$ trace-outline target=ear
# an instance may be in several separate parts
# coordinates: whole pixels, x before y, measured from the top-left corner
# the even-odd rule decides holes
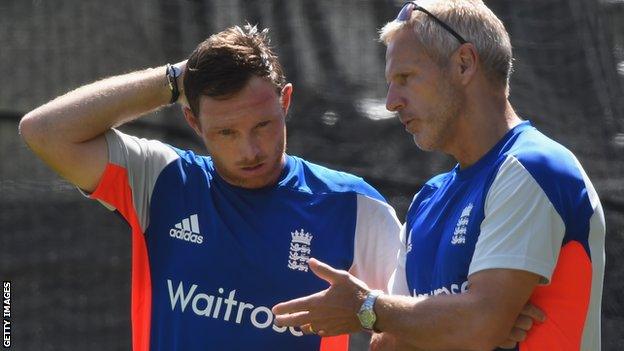
[[[185,118],[185,119],[191,128],[195,131],[198,136],[202,137],[201,128],[200,122],[198,116],[197,118],[189,107],[183,107],[183,111]]]
[[[476,73],[478,69],[479,63],[479,56],[475,46],[471,43],[467,43],[461,45],[457,50],[454,55],[453,60],[455,64],[455,70],[458,74],[460,80],[462,84],[466,85],[472,80]]]
[[[285,115],[287,114],[289,109],[293,90],[293,85],[290,83],[288,83],[282,88],[281,93],[280,101]]]

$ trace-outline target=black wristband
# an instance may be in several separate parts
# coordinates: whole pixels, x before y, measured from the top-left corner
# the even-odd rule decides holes
[[[178,87],[177,78],[180,74],[179,69],[177,69],[173,66],[171,64],[167,64],[166,69],[166,76],[171,94],[170,104],[176,103],[179,98],[180,92]]]

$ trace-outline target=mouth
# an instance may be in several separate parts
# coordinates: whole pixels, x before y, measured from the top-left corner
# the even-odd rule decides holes
[[[402,119],[400,120],[401,122],[404,126],[406,131],[409,131],[410,124],[415,120],[415,118],[411,118],[409,119],[404,120]]]
[[[407,128],[408,125],[416,119],[414,116],[409,116],[405,114],[401,115],[400,113],[399,115],[399,121]]]
[[[241,167],[241,169],[247,172],[251,172],[261,169],[264,164],[265,163],[260,163],[255,165],[249,166]]]

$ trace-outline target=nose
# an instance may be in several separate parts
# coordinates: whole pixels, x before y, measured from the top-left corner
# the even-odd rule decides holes
[[[391,83],[388,89],[386,100],[386,106],[387,110],[394,112],[399,111],[405,107],[405,101],[393,83]]]
[[[240,154],[241,158],[248,162],[252,162],[259,156],[260,152],[260,142],[256,135],[251,134],[242,139],[239,146]]]

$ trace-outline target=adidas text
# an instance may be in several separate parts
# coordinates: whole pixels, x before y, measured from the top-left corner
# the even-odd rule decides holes
[[[174,228],[170,229],[170,236],[179,239],[187,241],[194,243],[201,244],[203,243],[203,236],[196,234],[193,233],[187,230],[181,229],[172,229]]]
[[[194,214],[189,217],[184,219],[179,223],[175,224],[174,228],[170,228],[169,234],[171,237],[197,244],[202,244],[203,240],[203,236],[200,234],[199,223],[197,214]]]

